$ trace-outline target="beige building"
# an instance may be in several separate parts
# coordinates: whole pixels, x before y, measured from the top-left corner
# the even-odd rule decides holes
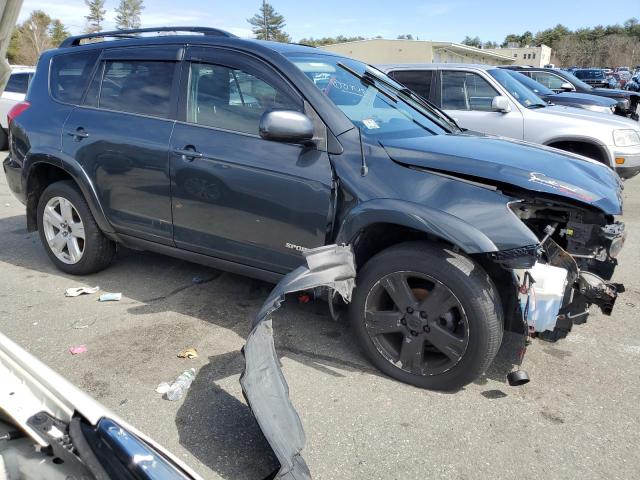
[[[486,50],[512,58],[515,65],[526,65],[540,67],[551,63],[552,49],[544,44],[538,47],[526,47],[490,49]]]
[[[489,50],[485,50],[456,43],[398,39],[394,40],[384,39],[371,39],[327,45],[320,48],[372,64],[407,63],[475,63],[495,65],[508,65],[514,63],[514,57]]]

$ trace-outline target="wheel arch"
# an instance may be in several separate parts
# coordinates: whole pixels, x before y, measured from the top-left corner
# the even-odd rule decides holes
[[[87,203],[96,222],[102,231],[106,233],[113,233],[113,229],[107,219],[94,187],[87,175],[77,162],[67,162],[61,161],[48,155],[28,155],[24,162],[28,167],[26,177],[26,201],[27,227],[28,231],[37,231],[37,207],[42,192],[51,184],[58,181],[69,180],[73,181],[80,190]]]
[[[543,145],[586,156],[583,152],[589,150],[594,153],[596,153],[598,158],[589,157],[602,163],[610,167],[615,168],[612,163],[608,150],[604,144],[592,138],[588,137],[574,136],[569,135],[556,137],[545,142]],[[571,148],[573,146],[575,150]]]
[[[352,244],[355,252],[357,265],[362,265],[367,259],[391,245],[410,240],[427,240],[458,248],[466,254],[476,254],[497,251],[495,244],[483,233],[473,226],[458,218],[445,212],[398,200],[378,199],[362,203],[351,210],[341,223],[336,239],[336,243]]]

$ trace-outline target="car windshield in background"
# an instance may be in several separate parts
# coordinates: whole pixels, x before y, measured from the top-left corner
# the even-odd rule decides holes
[[[506,70],[496,68],[488,71],[488,73],[502,85],[519,103],[527,108],[542,108],[546,106],[546,102],[536,95],[536,94],[510,75]]]
[[[569,80],[567,81],[577,87],[578,87],[589,90],[594,88],[593,87],[584,82],[571,73],[571,72],[566,71],[562,74]]]
[[[604,75],[602,70],[594,69],[589,69],[587,70],[576,70],[574,73],[575,76],[580,79],[604,79]]]
[[[554,95],[555,92],[538,82],[527,76],[522,74],[517,71],[509,70],[503,70],[516,80],[527,88],[532,91],[537,95]]]
[[[451,133],[456,127],[448,124],[446,119],[428,110],[404,91],[402,86],[381,72],[363,63],[343,58],[320,54],[304,55],[291,54],[287,57],[367,136],[400,138],[420,136],[427,134],[435,135]]]

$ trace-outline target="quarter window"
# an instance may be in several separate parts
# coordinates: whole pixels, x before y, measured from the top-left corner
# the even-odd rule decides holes
[[[488,82],[475,73],[454,71],[442,71],[442,109],[459,110],[488,111],[492,111],[492,100],[498,94]]]
[[[50,81],[50,89],[53,97],[62,102],[76,104],[81,100],[90,78],[91,74],[99,53],[97,50],[54,56],[51,62]]]
[[[271,110],[301,110],[301,105],[288,94],[275,88],[270,84],[254,75],[239,69],[234,69],[223,66],[200,63],[191,63],[190,70],[187,109],[187,121],[191,123],[250,134],[258,134],[260,118],[264,112]]]
[[[29,81],[29,73],[16,73],[11,75],[9,80],[5,89],[6,92],[23,94],[27,93]]]
[[[389,74],[392,78],[424,98],[429,100],[430,91],[433,75],[433,70],[416,71],[402,70],[400,71],[396,71]]]
[[[176,63],[165,61],[107,61],[102,66],[87,95],[86,104],[101,108],[118,111],[167,118],[171,116],[171,95]]]

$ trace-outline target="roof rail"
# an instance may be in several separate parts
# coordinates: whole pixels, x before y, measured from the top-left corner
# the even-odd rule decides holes
[[[235,35],[220,29],[204,27],[185,26],[187,27],[156,27],[135,29],[98,32],[68,37],[58,46],[61,48],[81,45],[82,40],[101,38],[136,38],[138,34],[145,33],[176,32],[181,32],[200,33],[206,36],[235,37]]]

